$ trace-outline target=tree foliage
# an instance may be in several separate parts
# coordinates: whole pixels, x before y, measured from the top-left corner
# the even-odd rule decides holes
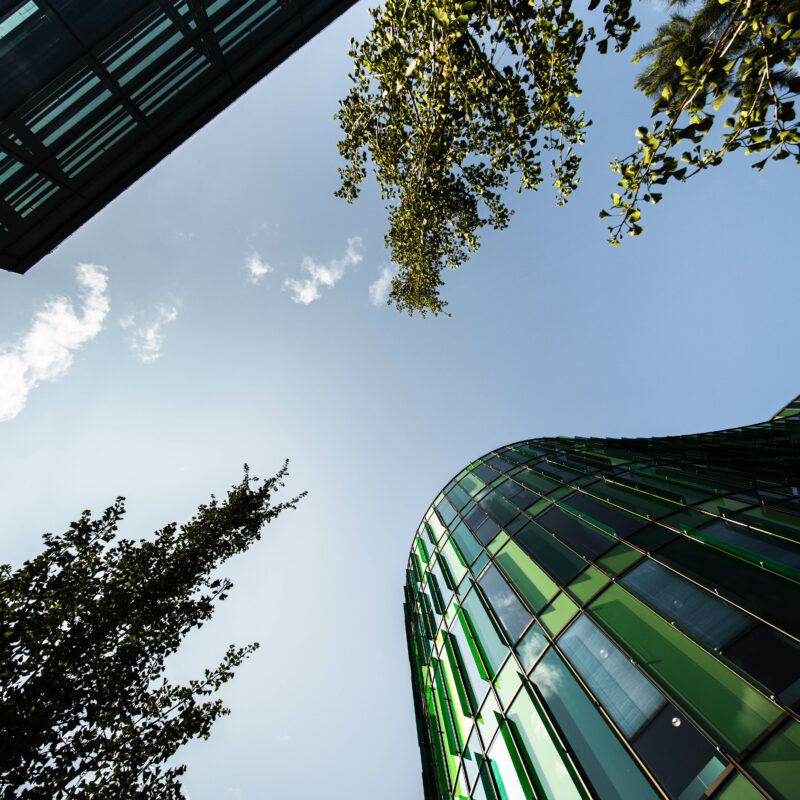
[[[352,86],[336,113],[344,133],[338,149],[345,160],[337,196],[354,201],[371,162],[390,216],[386,242],[398,271],[388,301],[408,313],[441,313],[446,305],[439,295],[443,269],[459,267],[479,246],[478,232],[484,225],[505,229],[511,214],[502,197],[513,175],[518,175],[518,188],[536,189],[543,182],[547,159],[558,203],[564,203],[577,186],[580,160],[577,150],[590,123],[571,103],[580,92],[577,71],[589,42],[595,39],[599,52],[624,50],[638,25],[628,0],[611,0],[603,7],[604,32],[601,38],[572,9],[571,0],[388,0],[383,8],[372,9],[373,29],[361,43],[351,40]],[[798,132],[792,98],[798,93],[798,77],[793,68],[800,37],[799,0],[703,0],[689,17],[676,13],[635,56],[649,63],[635,85],[655,99],[653,128],[638,128],[639,149],[611,165],[620,175],[621,192],[612,194],[613,211],[603,210],[601,216],[617,215],[609,241],[618,243],[622,233],[640,234],[641,203],[658,201],[662,195],[653,188],[720,163],[725,153],[741,148],[765,155],[755,166],[762,169],[767,159],[798,158]],[[714,150],[703,145],[717,110],[729,96],[734,106],[721,146]],[[687,166],[680,166],[676,151],[683,145],[690,148],[680,156]],[[672,0],[672,5],[685,6],[689,0]],[[589,12],[600,4],[590,0]]]
[[[611,165],[621,176],[622,192],[612,194],[612,202],[617,211],[617,222],[609,227],[610,242],[618,245],[622,233],[640,234],[641,202],[658,203],[662,193],[653,189],[674,180],[684,180],[709,167],[721,164],[725,154],[740,149],[763,156],[752,165],[761,171],[769,160],[792,158],[800,164],[800,124],[796,118],[794,99],[800,90],[800,78],[793,66],[800,47],[800,0],[705,0],[689,17],[675,12],[657,31],[653,40],[638,50],[635,59],[648,61],[635,86],[654,99],[652,127],[637,128],[638,147],[635,152]],[[728,112],[720,144],[711,147],[706,142],[715,121],[715,112],[725,105]],[[686,6],[685,0],[672,0],[672,6]]]
[[[535,189],[543,182],[543,161],[548,157],[558,203],[563,203],[577,186],[580,160],[575,148],[583,142],[587,123],[570,100],[580,93],[576,73],[587,44],[595,35],[571,9],[571,0],[523,2],[516,0],[441,0],[437,5],[417,0],[388,0],[383,8],[371,10],[375,26],[361,44],[352,39],[350,55],[354,59],[353,86],[336,113],[345,135],[338,147],[347,164],[339,170],[343,182],[336,195],[351,202],[357,197],[369,157],[389,211],[389,231],[385,242],[398,269],[388,301],[408,313],[440,313],[446,304],[439,295],[442,269],[459,267],[479,245],[477,230],[486,225],[499,229],[506,228],[511,213],[501,197],[512,175],[519,174],[519,188]],[[611,0],[606,7],[606,46],[610,37],[618,48],[625,46],[635,23],[628,13],[631,0]]]
[[[260,538],[262,528],[306,494],[274,505],[270,500],[288,472],[286,462],[276,475],[262,482],[250,476],[246,464],[243,481],[231,489],[222,503],[213,498],[181,529],[171,522],[148,540],[115,539],[125,508],[121,497],[96,520],[86,510],[62,535],[44,534],[45,551],[13,572],[7,564],[0,569],[0,690],[1,714],[0,789],[3,798],[183,798],[179,778],[186,768],[163,766],[181,745],[196,736],[207,738],[213,721],[227,712],[220,699],[209,699],[259,644],[238,648],[230,645],[220,664],[186,685],[171,684],[163,675],[165,661],[190,630],[202,626],[212,615],[216,602],[224,600],[232,583],[212,576],[213,569]]]

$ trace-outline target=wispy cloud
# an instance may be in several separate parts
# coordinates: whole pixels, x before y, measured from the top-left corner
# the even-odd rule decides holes
[[[48,302],[36,314],[30,330],[15,344],[0,348],[0,421],[13,419],[24,409],[29,391],[41,382],[54,380],[67,372],[72,363],[74,351],[99,333],[109,310],[109,300],[106,292],[108,279],[104,267],[82,263],[77,268],[77,278],[83,297],[83,307],[79,315],[67,297],[60,297]]]
[[[310,257],[304,257],[302,267],[310,276],[304,280],[285,278],[284,287],[290,289],[292,293],[292,300],[296,303],[309,304],[321,296],[320,287],[327,287],[332,288],[343,275],[347,267],[360,263],[363,259],[360,249],[362,245],[361,237],[348,238],[347,250],[343,258],[331,260],[327,265],[319,264]]]
[[[389,266],[384,266],[379,276],[369,287],[369,299],[372,304],[378,306],[386,303],[390,291],[393,274],[393,270]]]
[[[267,263],[262,261],[258,253],[254,253],[245,260],[244,267],[248,274],[250,281],[254,284],[258,283],[268,274],[273,271],[273,267]]]
[[[137,324],[137,317],[132,315],[119,322],[124,329],[133,329],[129,340],[131,349],[135,357],[143,363],[152,363],[160,357],[165,337],[162,328],[176,319],[178,314],[178,305],[169,306],[159,305],[156,309],[155,316],[144,322]]]

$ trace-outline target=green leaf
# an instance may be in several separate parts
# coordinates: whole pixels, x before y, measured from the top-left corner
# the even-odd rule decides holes
[[[619,206],[621,199],[621,195],[617,193],[612,193],[611,196],[612,203],[615,207]]]
[[[604,209],[600,211],[598,216],[601,218],[605,218],[611,216],[609,212]]]

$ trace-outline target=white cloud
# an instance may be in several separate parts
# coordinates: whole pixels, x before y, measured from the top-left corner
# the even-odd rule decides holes
[[[69,299],[60,297],[48,302],[36,314],[30,330],[17,344],[0,348],[0,421],[13,419],[24,409],[29,391],[42,381],[54,380],[67,372],[72,363],[74,351],[98,334],[109,311],[109,300],[106,292],[108,279],[104,267],[82,263],[76,268],[77,278],[84,297],[82,313],[78,315]]]
[[[284,282],[284,288],[289,288],[292,293],[292,300],[296,303],[309,304],[321,296],[320,290],[322,286],[332,288],[343,275],[347,267],[360,263],[364,259],[359,251],[362,245],[361,237],[348,238],[347,250],[343,258],[331,260],[328,265],[321,265],[308,256],[303,259],[302,268],[309,273],[309,277],[302,281],[288,278]]]
[[[391,268],[384,266],[381,271],[380,275],[369,287],[369,297],[372,304],[378,306],[386,303],[390,291],[393,272]]]
[[[248,272],[250,281],[254,284],[259,283],[261,279],[269,273],[273,271],[273,267],[265,262],[262,261],[258,253],[254,253],[245,261],[245,270]]]
[[[130,338],[130,346],[134,356],[144,363],[151,363],[160,358],[164,340],[162,327],[176,320],[178,313],[177,305],[167,306],[157,306],[155,317],[144,323],[136,325],[136,318],[132,315],[120,321],[122,328],[135,328]]]

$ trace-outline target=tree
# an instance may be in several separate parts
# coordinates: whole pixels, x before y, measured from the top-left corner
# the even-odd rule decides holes
[[[207,738],[213,721],[227,712],[220,699],[207,699],[233,676],[234,669],[259,646],[229,647],[220,665],[185,685],[175,685],[163,678],[164,662],[191,629],[201,627],[213,614],[216,602],[224,600],[232,582],[211,576],[215,568],[259,539],[264,526],[306,494],[273,505],[271,498],[287,474],[288,461],[275,475],[259,484],[245,465],[243,481],[232,487],[223,503],[212,497],[186,525],[169,524],[148,540],[116,539],[116,531],[126,509],[121,497],[96,520],[85,510],[63,535],[44,534],[45,551],[13,572],[7,564],[0,569],[0,595],[3,605],[0,621],[0,697],[2,701],[0,764],[0,789],[3,798],[182,798],[180,778],[186,766],[163,767],[179,746],[196,736]]]
[[[336,113],[344,134],[338,147],[347,164],[339,169],[343,184],[335,194],[353,203],[370,161],[389,211],[388,248],[397,267],[388,302],[412,314],[441,313],[446,305],[439,295],[444,267],[458,268],[479,246],[478,230],[486,225],[505,229],[512,213],[502,200],[512,175],[519,173],[519,188],[536,189],[543,181],[543,161],[550,156],[551,176],[559,205],[577,188],[580,159],[576,151],[590,122],[573,107],[571,98],[581,93],[576,74],[588,43],[597,36],[571,9],[571,0],[437,0],[436,6],[419,0],[387,0],[385,8],[372,10],[374,27],[361,44],[351,39],[352,88]],[[636,56],[652,60],[637,82],[638,89],[656,98],[653,130],[640,126],[638,151],[611,164],[621,175],[622,192],[612,194],[613,212],[601,210],[601,216],[619,215],[609,241],[619,243],[621,232],[640,233],[641,202],[657,203],[662,195],[651,188],[720,163],[725,153],[744,146],[749,152],[764,152],[767,159],[798,158],[798,131],[792,99],[800,87],[793,67],[800,36],[799,0],[704,0],[690,19],[676,14]],[[628,0],[610,0],[603,8],[605,35],[595,42],[599,52],[624,50],[638,25]],[[720,149],[703,149],[701,142],[712,127],[715,111],[728,95],[737,99]],[[688,139],[693,148],[682,155],[689,167],[679,167],[673,149]],[[589,12],[599,6],[599,0],[590,0]],[[672,0],[673,5],[685,5],[688,0]]]
[[[619,221],[609,227],[611,243],[618,244],[623,231],[638,236],[642,202],[658,203],[662,194],[652,189],[673,180],[683,181],[712,166],[721,164],[725,155],[741,148],[764,156],[752,165],[761,171],[769,159],[779,161],[791,157],[800,164],[800,123],[796,119],[794,100],[800,90],[800,75],[793,69],[800,46],[800,0],[705,0],[690,17],[675,12],[657,31],[652,41],[640,48],[634,60],[650,60],[635,85],[648,96],[654,97],[652,130],[642,126],[636,132],[640,144],[635,152],[611,165],[621,176],[622,193],[611,194]],[[727,102],[729,109],[720,146],[708,147],[705,142],[714,125],[715,113]],[[670,0],[673,6],[687,6],[686,0]],[[611,216],[604,209],[600,216]]]
[[[576,74],[586,46],[595,36],[571,10],[571,0],[543,0],[533,3],[510,0],[446,0],[435,6],[420,0],[387,0],[385,8],[371,10],[375,25],[362,44],[352,40],[350,55],[354,58],[353,86],[336,113],[345,135],[338,147],[347,164],[339,170],[343,183],[335,195],[354,202],[370,158],[389,212],[389,231],[385,240],[399,271],[392,283],[389,301],[404,311],[439,314],[447,304],[439,296],[442,269],[459,267],[480,244],[476,231],[486,225],[505,229],[511,213],[501,198],[513,174],[519,173],[519,188],[535,189],[542,181],[543,160],[548,154],[558,203],[562,204],[576,187],[580,159],[574,148],[583,142],[587,121],[573,108],[571,97],[580,94]],[[629,16],[630,0],[612,0],[605,6],[606,36],[599,44],[604,50],[611,38],[619,49],[625,46],[636,22]]]

